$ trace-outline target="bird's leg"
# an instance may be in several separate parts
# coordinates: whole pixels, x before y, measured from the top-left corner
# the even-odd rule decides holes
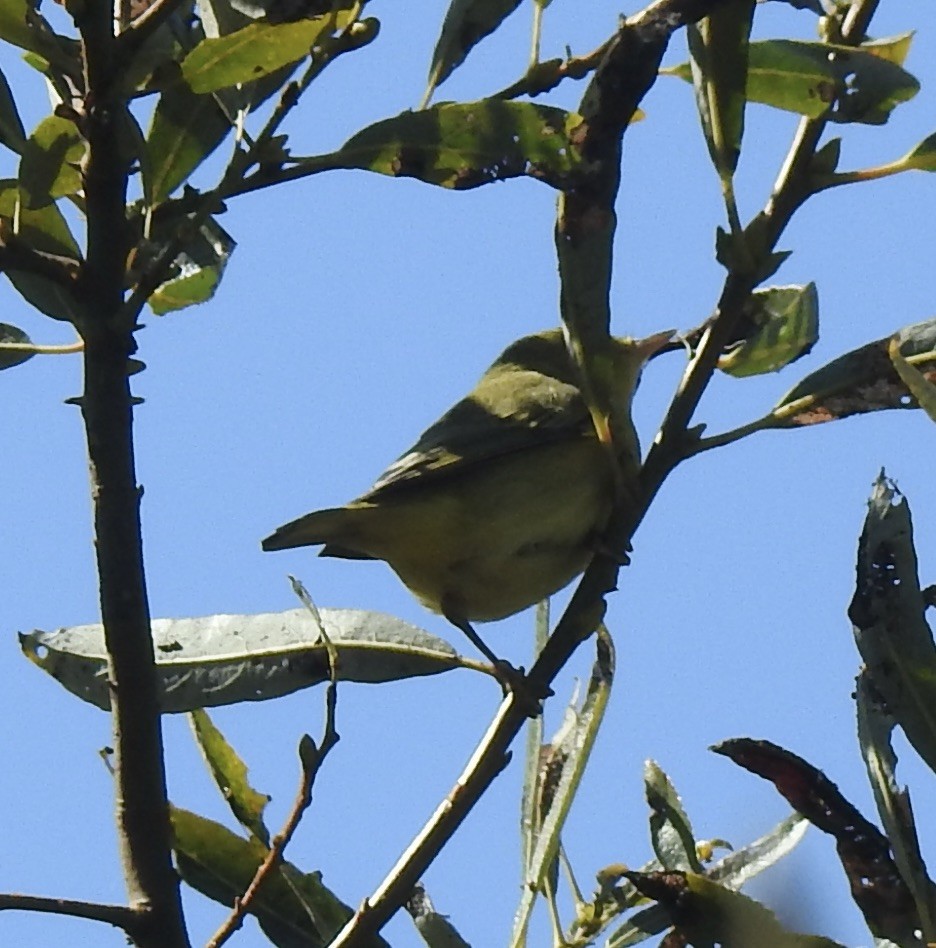
[[[445,618],[464,633],[472,643],[491,664],[496,678],[500,683],[505,694],[512,693],[530,717],[536,717],[542,713],[542,700],[552,694],[551,688],[541,689],[537,692],[522,668],[517,668],[504,659],[497,657],[481,638],[467,620],[446,612]]]

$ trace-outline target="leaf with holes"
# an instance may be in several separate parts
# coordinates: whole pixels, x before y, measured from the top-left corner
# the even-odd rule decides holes
[[[396,177],[410,177],[447,188],[463,190],[526,175],[559,188],[569,185],[581,163],[571,133],[581,122],[580,116],[560,109],[528,103],[489,99],[471,103],[447,103],[417,112],[408,111],[365,128],[346,142],[339,151],[327,157],[330,166],[368,170]]]
[[[919,405],[899,376],[889,355],[892,336],[888,336],[849,352],[807,376],[782,398],[772,412],[769,427],[794,427],[828,422],[858,414],[890,409],[915,409]],[[936,380],[936,318],[906,327],[897,333],[900,353],[930,381]]]
[[[813,42],[786,40],[768,40],[749,44],[747,99],[817,119],[834,106],[829,116],[833,121],[878,124],[885,122],[893,108],[914,96],[919,90],[919,82],[895,62],[866,49]],[[692,69],[688,62],[662,71],[692,82]]]

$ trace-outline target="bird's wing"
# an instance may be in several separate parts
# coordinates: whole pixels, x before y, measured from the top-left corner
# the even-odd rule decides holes
[[[558,441],[578,439],[592,432],[590,418],[580,391],[575,386],[535,371],[518,371],[515,367],[509,374],[489,372],[477,390],[457,404],[425,431],[413,447],[387,468],[363,499],[425,485],[427,481],[458,476],[476,465],[504,455]]]

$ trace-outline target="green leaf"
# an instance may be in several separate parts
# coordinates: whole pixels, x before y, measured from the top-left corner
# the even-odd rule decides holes
[[[147,189],[146,200],[151,207],[162,203],[171,193],[188,179],[195,170],[221,143],[232,126],[231,120],[226,116],[212,96],[195,94],[182,83],[176,83],[163,92],[155,109],[147,138],[149,173],[145,182]]]
[[[651,840],[654,852],[665,870],[690,870],[703,872],[697,853],[696,844],[690,823],[677,793],[669,778],[654,761],[647,761],[644,770],[645,793],[651,810],[650,821]]]
[[[173,846],[179,873],[185,882],[209,898],[229,906],[244,893],[268,853],[267,847],[256,839],[245,840],[218,823],[173,805],[170,812],[174,841]],[[251,904],[250,910],[274,945],[290,948],[314,948],[328,944],[354,912],[321,883],[321,873],[303,873],[290,863],[282,862],[268,877]],[[367,945],[386,948],[386,942],[377,935]]]
[[[752,25],[755,0],[731,0],[716,8],[697,25],[691,23],[687,28],[693,80],[702,127],[713,163],[721,177],[732,176],[737,166],[743,134],[748,64],[749,37]]]
[[[234,241],[214,219],[209,217],[201,224],[196,232],[188,235],[173,262],[174,275],[162,284],[150,295],[148,302],[154,313],[160,315],[204,302],[211,298],[219,285],[228,261],[236,245]]]
[[[909,52],[912,41],[915,35],[915,31],[908,31],[894,36],[875,40],[869,40],[862,44],[861,49],[902,67]]]
[[[465,59],[470,51],[476,44],[496,30],[500,25],[520,4],[520,0],[452,0],[446,13],[430,66],[428,84],[423,101],[425,107],[434,91]]]
[[[859,545],[856,590],[849,611],[858,647],[873,685],[915,749],[931,768],[936,772],[936,648],[925,617],[926,601],[921,590],[909,506],[882,474],[875,482]]]
[[[750,948],[756,944],[773,948],[844,948],[837,943],[823,937],[794,933],[784,928],[769,909],[747,896],[722,886],[702,875],[690,872],[669,872],[665,873],[628,873],[627,877],[648,897],[655,899],[666,909],[681,941],[700,946],[719,945],[723,948]]]
[[[87,145],[73,121],[53,115],[43,120],[31,134],[24,147],[19,167],[19,181],[26,206],[33,210],[45,207],[59,197],[78,193],[82,187],[80,164],[85,154]]]
[[[818,339],[818,298],[814,282],[804,285],[769,287],[752,293],[744,310],[745,325],[750,328],[741,342],[720,358],[718,368],[735,377],[746,377],[778,371],[808,353]]]
[[[933,133],[916,146],[899,162],[909,169],[929,171],[936,171],[936,133]]]
[[[0,0],[0,39],[24,49],[33,49],[35,41],[34,30],[26,23],[30,7],[26,0]]]
[[[865,49],[819,43],[788,40],[768,40],[749,44],[747,98],[777,108],[816,118],[835,106],[829,116],[833,121],[882,124],[896,105],[913,97],[919,89],[918,81],[894,62]],[[691,65],[684,63],[663,72],[692,82]]]
[[[773,410],[770,427],[792,427],[829,422],[857,414],[890,409],[917,409],[918,404],[898,375],[889,354],[891,336],[867,344],[839,357],[806,377],[784,396]],[[936,380],[936,318],[906,327],[898,332],[901,353],[931,381]]]
[[[814,153],[810,166],[813,175],[831,175],[836,171],[840,159],[842,139],[838,137],[833,137]]]
[[[707,877],[730,889],[739,889],[748,881],[768,868],[791,851],[801,840],[809,825],[808,821],[798,813],[793,813],[762,837],[722,858],[708,870]],[[666,930],[671,923],[666,911],[661,905],[652,905],[635,913],[609,937],[606,948],[628,948]],[[645,898],[626,878],[614,879],[613,904],[623,909],[645,904]],[[640,873],[659,872],[663,867],[657,862],[641,868]],[[611,919],[604,919],[605,925]]]
[[[0,143],[17,154],[21,154],[26,144],[25,130],[19,115],[13,95],[5,75],[0,69]]]
[[[802,839],[808,829],[810,824],[801,814],[794,812],[770,831],[742,848],[729,853],[711,867],[707,873],[708,877],[729,888],[738,889],[791,852]]]
[[[471,103],[446,103],[418,112],[408,111],[365,128],[346,142],[329,160],[332,167],[358,168],[396,177],[411,177],[447,188],[465,190],[493,182],[526,175],[560,188],[568,184],[580,165],[580,156],[570,140],[570,134],[581,122],[580,116],[560,109],[528,103],[489,99]]]
[[[856,701],[859,742],[876,802],[879,815],[901,875],[911,891],[921,923],[923,940],[928,943],[936,942],[936,888],[928,875],[921,852],[908,791],[898,787],[895,774],[897,759],[891,744],[891,735],[895,722],[884,706],[867,669],[862,669],[857,678]]]
[[[550,743],[544,750],[539,797],[535,802],[533,815],[537,830],[535,846],[527,868],[520,902],[516,912],[510,947],[516,948],[526,943],[526,931],[537,894],[544,891],[546,878],[553,868],[560,844],[560,836],[589,758],[607,705],[614,674],[614,654],[613,643],[607,630],[602,624],[596,635],[596,659],[591,672],[587,693],[579,709],[575,697],[568,707],[562,724]]]
[[[22,364],[34,356],[35,352],[4,347],[9,346],[32,346],[32,341],[24,331],[10,324],[0,323],[0,370],[7,369]]]
[[[920,407],[927,413],[931,420],[936,421],[936,383],[930,380],[918,369],[908,361],[900,351],[900,337],[895,335],[889,342],[888,354],[898,375]]]
[[[178,619],[157,619],[152,622],[160,690],[160,708],[165,713],[178,713],[201,708],[276,698],[329,680],[327,654],[313,619],[304,608],[278,613],[241,616],[225,615]],[[357,610],[319,609],[324,626],[339,655],[338,680],[378,684],[445,672],[460,666],[461,660],[450,644],[420,629],[388,615]],[[101,624],[66,628],[50,633],[36,631],[20,636],[20,646],[26,657],[78,697],[105,710],[110,707],[106,676],[107,659]]]
[[[521,883],[526,878],[540,832],[541,826],[537,816],[537,809],[541,794],[540,788],[542,779],[541,757],[544,740],[544,729],[543,714],[528,718],[526,732],[523,787],[521,802]],[[549,599],[537,604],[535,620],[535,641],[534,656],[539,654],[549,637],[550,611]]]
[[[80,250],[59,208],[53,203],[34,209],[23,206],[17,181],[10,179],[0,179],[0,218],[7,218],[9,229],[13,232],[13,220],[18,221],[17,236],[31,247],[39,251],[64,257],[74,260],[80,260]]]
[[[0,218],[11,232],[33,249],[77,261],[80,257],[79,249],[58,207],[53,202],[35,210],[23,206],[18,183],[11,179],[0,179]],[[28,303],[51,318],[73,322],[79,311],[78,302],[65,286],[47,277],[28,271],[9,269],[5,272],[12,284]],[[14,231],[14,220],[19,226]]]
[[[271,798],[267,795],[259,793],[251,786],[247,777],[248,769],[243,761],[203,709],[195,709],[189,715],[195,738],[214,780],[239,823],[243,826],[258,840],[266,846],[270,845],[270,834],[263,821],[264,811]]]
[[[60,283],[39,274],[22,270],[8,269],[6,274],[11,283],[24,299],[34,308],[53,319],[74,323],[80,312],[80,307],[75,297]]]
[[[463,939],[447,917],[438,913],[435,909],[422,883],[417,883],[405,904],[405,908],[412,918],[422,940],[430,948],[472,948],[469,944]]]
[[[256,22],[225,36],[205,39],[185,57],[181,65],[183,77],[194,93],[206,93],[252,81],[269,74],[308,55],[312,47],[325,35],[344,28],[354,19],[349,11],[342,11],[336,14],[293,22],[276,24]]]

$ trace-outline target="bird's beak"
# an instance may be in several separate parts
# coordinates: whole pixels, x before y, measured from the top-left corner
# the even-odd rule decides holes
[[[657,333],[639,340],[635,344],[637,349],[645,363],[664,350],[667,344],[671,342],[676,334],[676,330],[669,330]]]

